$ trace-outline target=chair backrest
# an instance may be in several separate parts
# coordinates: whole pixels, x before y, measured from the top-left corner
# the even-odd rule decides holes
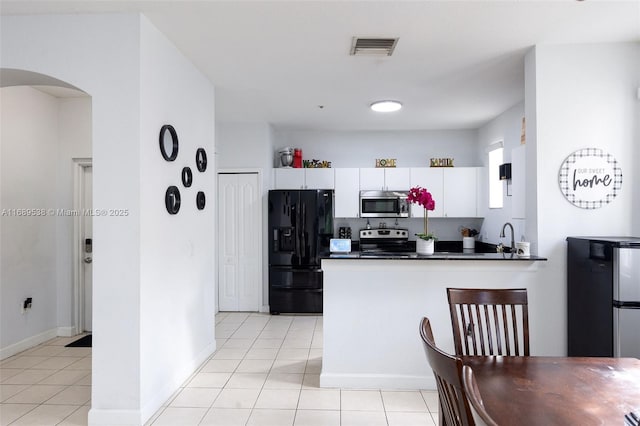
[[[460,358],[447,354],[436,347],[433,336],[429,320],[425,317],[421,322],[420,331],[428,361],[433,371],[436,381],[440,402],[441,417],[447,426],[474,426],[469,404],[465,395],[462,382],[462,362]]]
[[[455,352],[457,356],[474,355],[530,356],[527,289],[470,289],[448,288],[447,292],[453,331]]]
[[[467,398],[469,402],[473,419],[476,426],[498,426],[498,425],[487,412],[484,406],[481,395],[477,386],[473,373],[473,371],[469,366],[465,365],[462,370],[463,380],[463,387]]]

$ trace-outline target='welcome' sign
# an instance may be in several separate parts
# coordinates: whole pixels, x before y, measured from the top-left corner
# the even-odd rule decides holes
[[[559,177],[560,188],[567,200],[578,207],[588,209],[596,209],[612,201],[620,191],[622,183],[622,172],[613,156],[597,148],[587,148],[576,151],[567,157],[560,168]]]

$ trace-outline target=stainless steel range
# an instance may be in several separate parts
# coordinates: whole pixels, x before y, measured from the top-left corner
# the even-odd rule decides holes
[[[385,228],[365,229],[359,230],[360,244],[360,251],[363,253],[371,253],[378,254],[391,253],[406,252],[410,251],[409,244],[409,233],[408,229],[398,228]]]

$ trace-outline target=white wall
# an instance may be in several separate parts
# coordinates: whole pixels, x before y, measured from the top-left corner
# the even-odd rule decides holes
[[[95,245],[93,261],[93,296],[92,405],[90,423],[139,423],[140,392],[139,309],[139,222],[140,155],[139,102],[139,17],[135,15],[9,16],[2,16],[1,67],[37,72],[57,78],[83,90],[92,96],[93,117],[92,124],[94,209],[124,208],[130,210],[127,217],[95,217],[93,224]]]
[[[520,103],[510,108],[478,130],[478,146],[477,155],[484,166],[488,168],[488,155],[487,148],[494,143],[502,141],[504,145],[504,163],[511,163],[512,149],[520,147],[521,128],[524,115],[524,103]],[[525,219],[514,219],[512,212],[512,196],[507,195],[506,182],[503,182],[503,207],[499,209],[491,209],[487,208],[483,214],[485,219],[482,226],[481,234],[484,241],[495,243],[502,243],[509,246],[511,237],[509,231],[505,231],[505,238],[499,238],[500,232],[504,223],[509,221],[514,226],[514,241],[520,241],[522,236],[525,236]],[[488,173],[497,173],[497,170],[487,170],[484,179],[489,180]],[[513,188],[509,188],[511,194]]]
[[[189,328],[199,315],[213,322],[213,296],[206,295],[205,280],[214,276],[209,267],[201,265],[194,271],[194,264],[207,257],[213,262],[213,234],[205,227],[201,237],[191,239],[193,227],[176,220],[173,227],[168,227],[153,215],[151,224],[142,226],[146,219],[141,213],[164,210],[164,196],[156,198],[157,188],[165,186],[164,175],[158,176],[151,163],[159,158],[156,122],[168,118],[152,116],[163,107],[150,104],[156,94],[142,94],[141,83],[147,89],[182,84],[189,88],[188,96],[195,86],[204,90],[190,106],[195,109],[206,104],[206,108],[184,123],[178,130],[190,128],[199,139],[186,143],[187,150],[192,143],[212,150],[214,110],[201,99],[213,93],[200,80],[192,83],[175,81],[175,69],[168,74],[161,68],[150,68],[150,64],[176,57],[169,47],[152,35],[147,23],[137,14],[107,14],[103,15],[79,15],[3,16],[1,24],[0,67],[44,73],[86,91],[92,98],[92,120],[94,209],[128,209],[127,217],[100,216],[94,219],[94,253],[92,406],[89,416],[89,424],[142,424],[160,396],[175,379],[184,375],[187,356],[192,363],[213,347],[214,336],[204,339],[208,324],[193,331]],[[156,237],[159,243],[166,243],[168,231],[176,235],[185,233],[177,247],[182,256],[174,263],[175,271],[171,276],[161,276],[156,284],[151,284],[149,270],[153,262],[161,263],[167,258],[151,248]],[[142,367],[152,355],[147,336],[160,336],[191,344],[165,370],[159,371],[163,358],[142,372]],[[162,306],[158,301],[169,300],[179,291],[184,291],[172,328],[162,328],[167,324],[153,322]],[[159,374],[158,382],[162,382],[155,395],[150,395],[149,374]],[[195,74],[184,64],[178,64],[180,78],[193,78]],[[178,89],[162,100],[182,104]],[[190,277],[193,283],[185,285],[172,279],[176,275]],[[182,120],[187,113],[180,113],[172,106],[171,116]],[[185,307],[188,302],[192,311],[185,318]],[[174,179],[172,169],[166,172]]]
[[[538,46],[528,56],[525,69],[528,76],[535,75],[535,108],[526,107],[527,123],[535,126],[535,132],[527,131],[527,146],[536,150],[537,189],[527,201],[527,219],[534,208],[538,223],[538,253],[550,259],[540,273],[539,285],[542,291],[536,293],[529,301],[531,312],[531,326],[537,328],[533,335],[541,335],[537,330],[547,330],[548,337],[541,341],[531,341],[536,354],[566,354],[566,237],[572,235],[627,235],[632,233],[634,184],[638,182],[636,163],[638,104],[636,93],[640,71],[638,60],[639,44],[598,44],[594,45],[572,45]],[[586,210],[578,208],[566,201],[558,186],[558,170],[565,158],[574,151],[587,147],[602,148],[616,157],[623,172],[623,189],[613,202],[598,210]]]
[[[453,157],[455,166],[479,166],[476,148],[476,130],[400,131],[322,131],[276,130],[274,136],[274,145],[276,151],[287,146],[303,149],[303,159],[314,159],[332,161],[332,167],[375,167],[376,158],[397,158],[397,167],[428,167],[430,157]],[[277,155],[274,151],[273,156],[275,162]]]
[[[58,102],[56,98],[29,87],[0,88],[1,131],[0,158],[1,162],[0,195],[1,222],[0,291],[1,310],[0,347],[3,358],[56,335],[56,217],[51,214],[36,216],[12,215],[13,209],[48,209],[56,206],[56,162],[51,160],[56,158],[58,146]],[[33,297],[33,308],[22,315],[22,302],[27,297]]]
[[[56,98],[28,86],[2,88],[3,118],[3,135],[2,140],[3,160],[9,166],[3,168],[3,198],[9,197],[20,206],[36,203],[46,210],[73,209],[73,191],[72,158],[91,157],[91,101],[90,97]],[[73,325],[73,217],[47,212],[45,217],[28,217],[17,221],[9,216],[2,217],[3,229],[8,232],[2,235],[3,253],[3,296],[2,323],[12,328],[2,334],[2,358],[63,332],[69,334]],[[47,290],[47,297],[33,295],[33,308],[24,314],[18,309],[28,292],[34,292],[31,285],[23,281],[27,275],[39,275],[37,287]],[[40,254],[25,249],[23,238],[36,231],[39,244],[46,244],[49,235],[54,241],[52,249]],[[53,318],[34,330],[36,319],[52,312]],[[28,274],[13,275],[15,264],[28,269]],[[32,184],[19,191],[26,172]],[[10,288],[20,283],[22,294],[12,295]],[[31,151],[27,156],[23,152],[24,148]],[[53,166],[53,177],[49,174]],[[22,322],[26,327],[17,326]],[[20,202],[12,194],[19,196]]]
[[[141,57],[140,126],[141,130],[140,159],[140,173],[142,177],[140,189],[140,297],[141,311],[140,350],[142,418],[150,417],[215,349],[214,332],[214,263],[215,259],[214,236],[215,213],[217,202],[215,189],[214,144],[214,87],[164,36],[143,17],[141,21]],[[158,145],[159,131],[163,124],[172,124],[178,133],[179,147],[177,159],[171,163],[163,160]],[[181,207],[177,215],[169,215],[164,206],[165,190],[172,185],[178,186],[181,194]],[[205,172],[198,172],[195,161],[196,151],[200,147],[205,149],[208,159],[208,166]],[[192,169],[193,185],[186,189],[181,182],[181,171],[186,165]],[[196,209],[196,193],[202,190],[207,198],[204,210]]]
[[[91,100],[89,97],[63,98],[58,99],[59,108],[58,112],[59,126],[57,157],[57,172],[56,209],[73,209],[74,197],[73,190],[74,186],[73,165],[73,158],[91,158],[92,154],[91,134],[92,130]],[[73,285],[73,243],[74,217],[60,215],[56,217],[57,227],[57,242],[56,246],[57,264],[57,324],[59,329],[69,330],[74,326]]]
[[[216,127],[216,160],[219,171],[258,170],[262,171],[262,196],[263,206],[262,215],[263,243],[262,275],[263,279],[262,310],[266,310],[268,305],[268,190],[272,188],[273,151],[273,129],[268,123],[218,123]]]

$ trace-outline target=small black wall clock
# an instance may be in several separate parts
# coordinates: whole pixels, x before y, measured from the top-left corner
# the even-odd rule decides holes
[[[205,193],[201,191],[200,190],[197,194],[196,199],[196,203],[198,210],[203,210],[205,206],[206,202]]]
[[[197,152],[196,153],[196,165],[199,172],[203,172],[206,170],[207,166],[207,158],[206,151],[202,148],[198,148]]]
[[[192,185],[193,179],[193,175],[191,169],[188,167],[184,167],[182,170],[182,182],[184,186],[188,188]]]
[[[169,125],[163,125],[160,131],[159,138],[159,144],[161,153],[163,157],[166,161],[173,161],[177,158],[178,152],[178,138],[177,133],[173,126]]]
[[[165,205],[167,210],[169,214],[173,215],[177,214],[180,209],[181,199],[179,189],[175,186],[169,186],[165,194]]]

